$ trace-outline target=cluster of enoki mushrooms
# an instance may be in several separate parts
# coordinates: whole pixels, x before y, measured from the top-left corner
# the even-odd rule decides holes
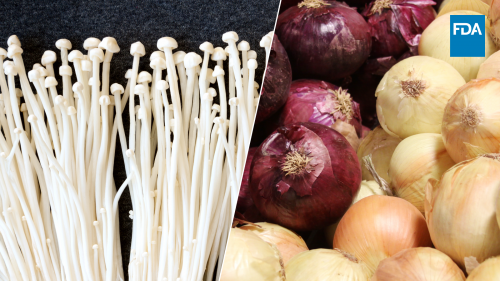
[[[58,55],[50,50],[44,53],[39,63],[26,73],[22,57],[21,43],[15,34],[8,39],[8,50],[0,49],[0,280],[103,280],[112,281],[124,279],[117,212],[119,198],[127,187],[132,199],[133,234],[128,271],[130,280],[188,281],[211,280],[215,274],[220,274],[221,262],[232,221],[257,103],[259,85],[255,82],[256,54],[245,40],[240,42],[235,32],[226,32],[222,38],[228,47],[214,47],[209,41],[200,45],[202,56],[192,52],[174,51],[178,46],[174,38],[166,37],[157,40],[158,49],[149,56],[152,73],[139,70],[140,58],[146,55],[144,46],[139,41],[131,45],[132,67],[126,73],[127,85],[110,84],[109,77],[112,56],[120,50],[114,37],[90,38],[84,41],[85,54],[72,48],[71,42],[65,39],[57,40],[56,47],[60,50],[62,87],[58,87],[53,65]],[[118,137],[127,177],[121,186],[117,187],[113,178],[114,162]],[[130,116],[129,135],[125,134],[122,115],[126,107]],[[259,44],[269,52],[273,34],[267,34]]]

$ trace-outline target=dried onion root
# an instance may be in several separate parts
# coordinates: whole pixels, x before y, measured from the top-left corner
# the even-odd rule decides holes
[[[139,60],[146,55],[144,46],[139,42],[132,44],[130,53],[133,57],[132,68],[126,74],[128,82],[125,88],[117,83],[110,86],[109,77],[112,55],[120,50],[115,38],[89,38],[84,43],[87,54],[72,49],[71,42],[65,39],[57,41],[62,63],[58,73],[62,76],[62,93],[58,92],[53,66],[58,56],[52,51],[46,51],[42,58],[43,65],[37,64],[26,74],[22,57],[21,43],[15,35],[8,39],[8,52],[0,48],[0,209],[0,277],[10,280],[124,280],[117,216],[118,201],[128,185],[134,210],[129,213],[134,220],[131,253],[128,269],[130,280],[212,280],[217,260],[224,251],[238,195],[238,189],[250,138],[256,103],[255,70],[257,66],[255,51],[250,50],[248,42],[242,41],[237,46],[238,36],[234,31],[223,34],[223,41],[229,44],[228,49],[214,48],[210,42],[202,43],[203,58],[195,53],[173,52],[178,43],[172,38],[164,37],[158,41],[158,50],[151,55],[152,74],[145,71],[139,72]],[[117,137],[119,137],[127,175],[125,182],[117,190],[113,177],[113,171]],[[130,134],[126,136],[121,115],[129,100]],[[17,75],[22,89],[14,88]],[[71,86],[73,71],[78,82]],[[210,60],[215,62],[214,70],[208,67]],[[229,85],[224,84],[226,72],[229,76]],[[272,34],[267,34],[265,42],[271,42]],[[216,95],[221,104],[212,103]],[[227,57],[229,68],[223,70]]]

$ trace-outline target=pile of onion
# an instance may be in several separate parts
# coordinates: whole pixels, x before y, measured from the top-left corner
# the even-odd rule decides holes
[[[405,249],[417,247],[429,247],[432,245],[425,219],[418,209],[408,202],[400,198],[388,196],[373,195],[365,198],[352,205],[340,221],[336,230],[333,242],[334,247],[352,254],[357,258],[365,262],[371,272],[374,273],[379,263],[383,260]]]
[[[253,232],[262,239],[267,242],[275,245],[280,252],[284,264],[286,265],[291,258],[300,253],[309,250],[306,244],[302,238],[298,235],[291,231],[285,228],[278,225],[264,222],[249,224],[240,227],[241,229],[248,230]]]
[[[445,146],[449,154],[456,163],[473,158],[481,154],[488,153],[495,153],[500,152],[500,132],[499,128],[500,110],[499,106],[500,102],[500,79],[492,78],[491,79],[477,80],[471,81],[459,89],[450,99],[445,109],[442,126],[442,134]]]
[[[394,151],[401,141],[400,138],[389,135],[379,125],[365,137],[358,148],[357,153],[359,161],[364,157],[371,154],[373,165],[377,174],[390,184],[391,181],[388,173],[390,161]],[[362,176],[363,180],[372,181],[374,178],[369,170],[362,164]]]
[[[379,265],[371,281],[445,281],[464,281],[466,280],[463,272],[448,256],[435,249],[423,247],[404,250],[382,261]]]
[[[500,51],[497,51],[492,55],[484,62],[481,64],[478,72],[477,79],[498,78],[500,78]]]
[[[370,55],[371,47],[371,40],[370,29],[363,17],[354,9],[341,2],[326,0],[306,0],[290,8],[279,16],[276,26],[276,34],[287,51],[292,67],[294,79],[308,78],[332,81],[349,76],[357,70]]]
[[[489,35],[493,40],[496,45],[500,48],[500,0],[492,0],[490,6],[490,8],[488,13],[488,17],[487,17],[491,27]]]
[[[449,99],[458,88],[465,84],[465,80],[451,65],[441,60],[424,56],[415,56],[403,60],[395,65],[385,74],[376,91],[377,101],[377,114],[382,128],[391,135],[398,136],[403,139],[414,134],[425,133],[440,133],[444,109]]]
[[[292,82],[290,89],[290,95],[283,108],[280,119],[280,124],[290,124],[300,122],[310,122],[324,125],[335,129],[348,139],[352,146],[356,149],[359,143],[353,144],[352,138],[358,143],[361,136],[362,130],[361,118],[359,104],[353,101],[349,93],[345,90],[327,82],[316,80],[297,80]],[[337,123],[338,120],[351,125],[353,127],[346,126],[347,130],[338,129],[340,123]]]
[[[488,259],[482,263],[471,272],[467,279],[469,281],[473,281],[496,280],[500,280],[500,257],[494,257],[496,258],[492,258]]]
[[[453,11],[437,18],[426,28],[422,34],[418,50],[420,55],[433,57],[447,62],[457,70],[467,82],[477,77],[478,71],[481,64],[492,54],[497,51],[496,47],[490,36],[485,36],[485,57],[450,57],[450,15],[481,15],[479,12],[469,11],[461,10],[463,11]],[[487,34],[490,30],[490,26],[488,22],[486,22],[485,27]]]
[[[241,213],[244,214],[246,210],[247,210],[254,205],[249,187],[250,169],[253,157],[258,148],[254,147],[251,147],[248,152],[240,188],[236,210]]]
[[[352,255],[338,249],[316,249],[299,254],[292,259],[285,267],[287,281],[321,280],[332,280],[353,281],[368,280],[370,273],[365,264]]]
[[[361,180],[361,170],[355,151],[341,134],[330,128],[323,125],[311,123],[298,123],[282,126],[264,141],[257,151],[252,162],[250,177],[250,187],[254,203],[261,214],[269,221],[297,231],[305,231],[319,229],[335,222],[340,219],[350,205],[359,188]]]
[[[428,133],[424,133],[411,136],[405,139],[398,145],[393,154],[390,162],[389,175],[391,179],[391,185],[395,195],[413,204],[420,212],[424,213],[425,188],[429,179],[439,180],[444,172],[445,172],[455,164],[447,152],[440,134]]]
[[[500,193],[500,154],[489,154],[459,163],[447,171],[438,183],[430,180],[426,190],[425,212],[430,234],[435,247],[452,258],[456,263],[464,269],[465,265],[464,259],[471,256],[476,258],[478,262],[482,262],[488,258],[500,255],[500,228],[496,220],[496,210]]]
[[[366,7],[362,14],[367,18],[367,22],[371,29],[373,39],[371,57],[384,57],[388,56],[399,57],[409,49],[416,55],[421,34],[424,30],[435,18],[435,12],[432,6],[436,3],[431,0],[375,0]]]
[[[232,228],[230,232],[223,265],[222,267],[220,281],[253,281],[257,280],[276,281],[286,281],[283,261],[278,250],[274,245],[264,241],[253,232],[236,228]]]
[[[269,55],[264,82],[262,87],[260,100],[255,122],[257,123],[264,120],[281,108],[288,98],[288,94],[292,78],[291,66],[286,52],[275,34]]]

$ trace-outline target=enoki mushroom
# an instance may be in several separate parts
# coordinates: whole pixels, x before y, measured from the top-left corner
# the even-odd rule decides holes
[[[0,207],[0,277],[7,280],[103,280],[112,281],[124,279],[117,213],[119,198],[128,187],[132,200],[133,235],[128,270],[130,280],[212,280],[214,274],[220,274],[221,262],[231,224],[258,99],[258,85],[255,81],[256,54],[245,41],[235,44],[239,39],[234,31],[222,35],[228,48],[214,47],[208,41],[199,46],[204,55],[175,51],[178,42],[166,36],[158,41],[158,51],[152,53],[150,60],[151,73],[146,70],[139,72],[139,60],[146,55],[144,46],[139,42],[132,44],[130,53],[133,57],[132,68],[126,72],[127,85],[110,84],[109,78],[112,56],[120,50],[115,38],[89,38],[85,42],[86,55],[72,48],[70,41],[63,39],[56,42],[62,64],[59,70],[62,82],[62,92],[58,92],[53,66],[58,56],[54,51],[46,51],[38,64],[26,73],[22,57],[21,41],[14,35],[8,39],[8,52],[0,48]],[[121,187],[116,188],[113,173],[117,137],[124,157],[127,177]],[[126,136],[122,118],[127,102],[130,119],[130,134]],[[262,39],[261,45],[269,51],[272,33]],[[71,85],[73,72],[78,82]],[[22,89],[15,88],[17,79]]]

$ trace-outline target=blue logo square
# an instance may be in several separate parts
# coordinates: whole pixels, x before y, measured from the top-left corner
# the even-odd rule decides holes
[[[485,57],[485,15],[450,15],[450,57]]]

